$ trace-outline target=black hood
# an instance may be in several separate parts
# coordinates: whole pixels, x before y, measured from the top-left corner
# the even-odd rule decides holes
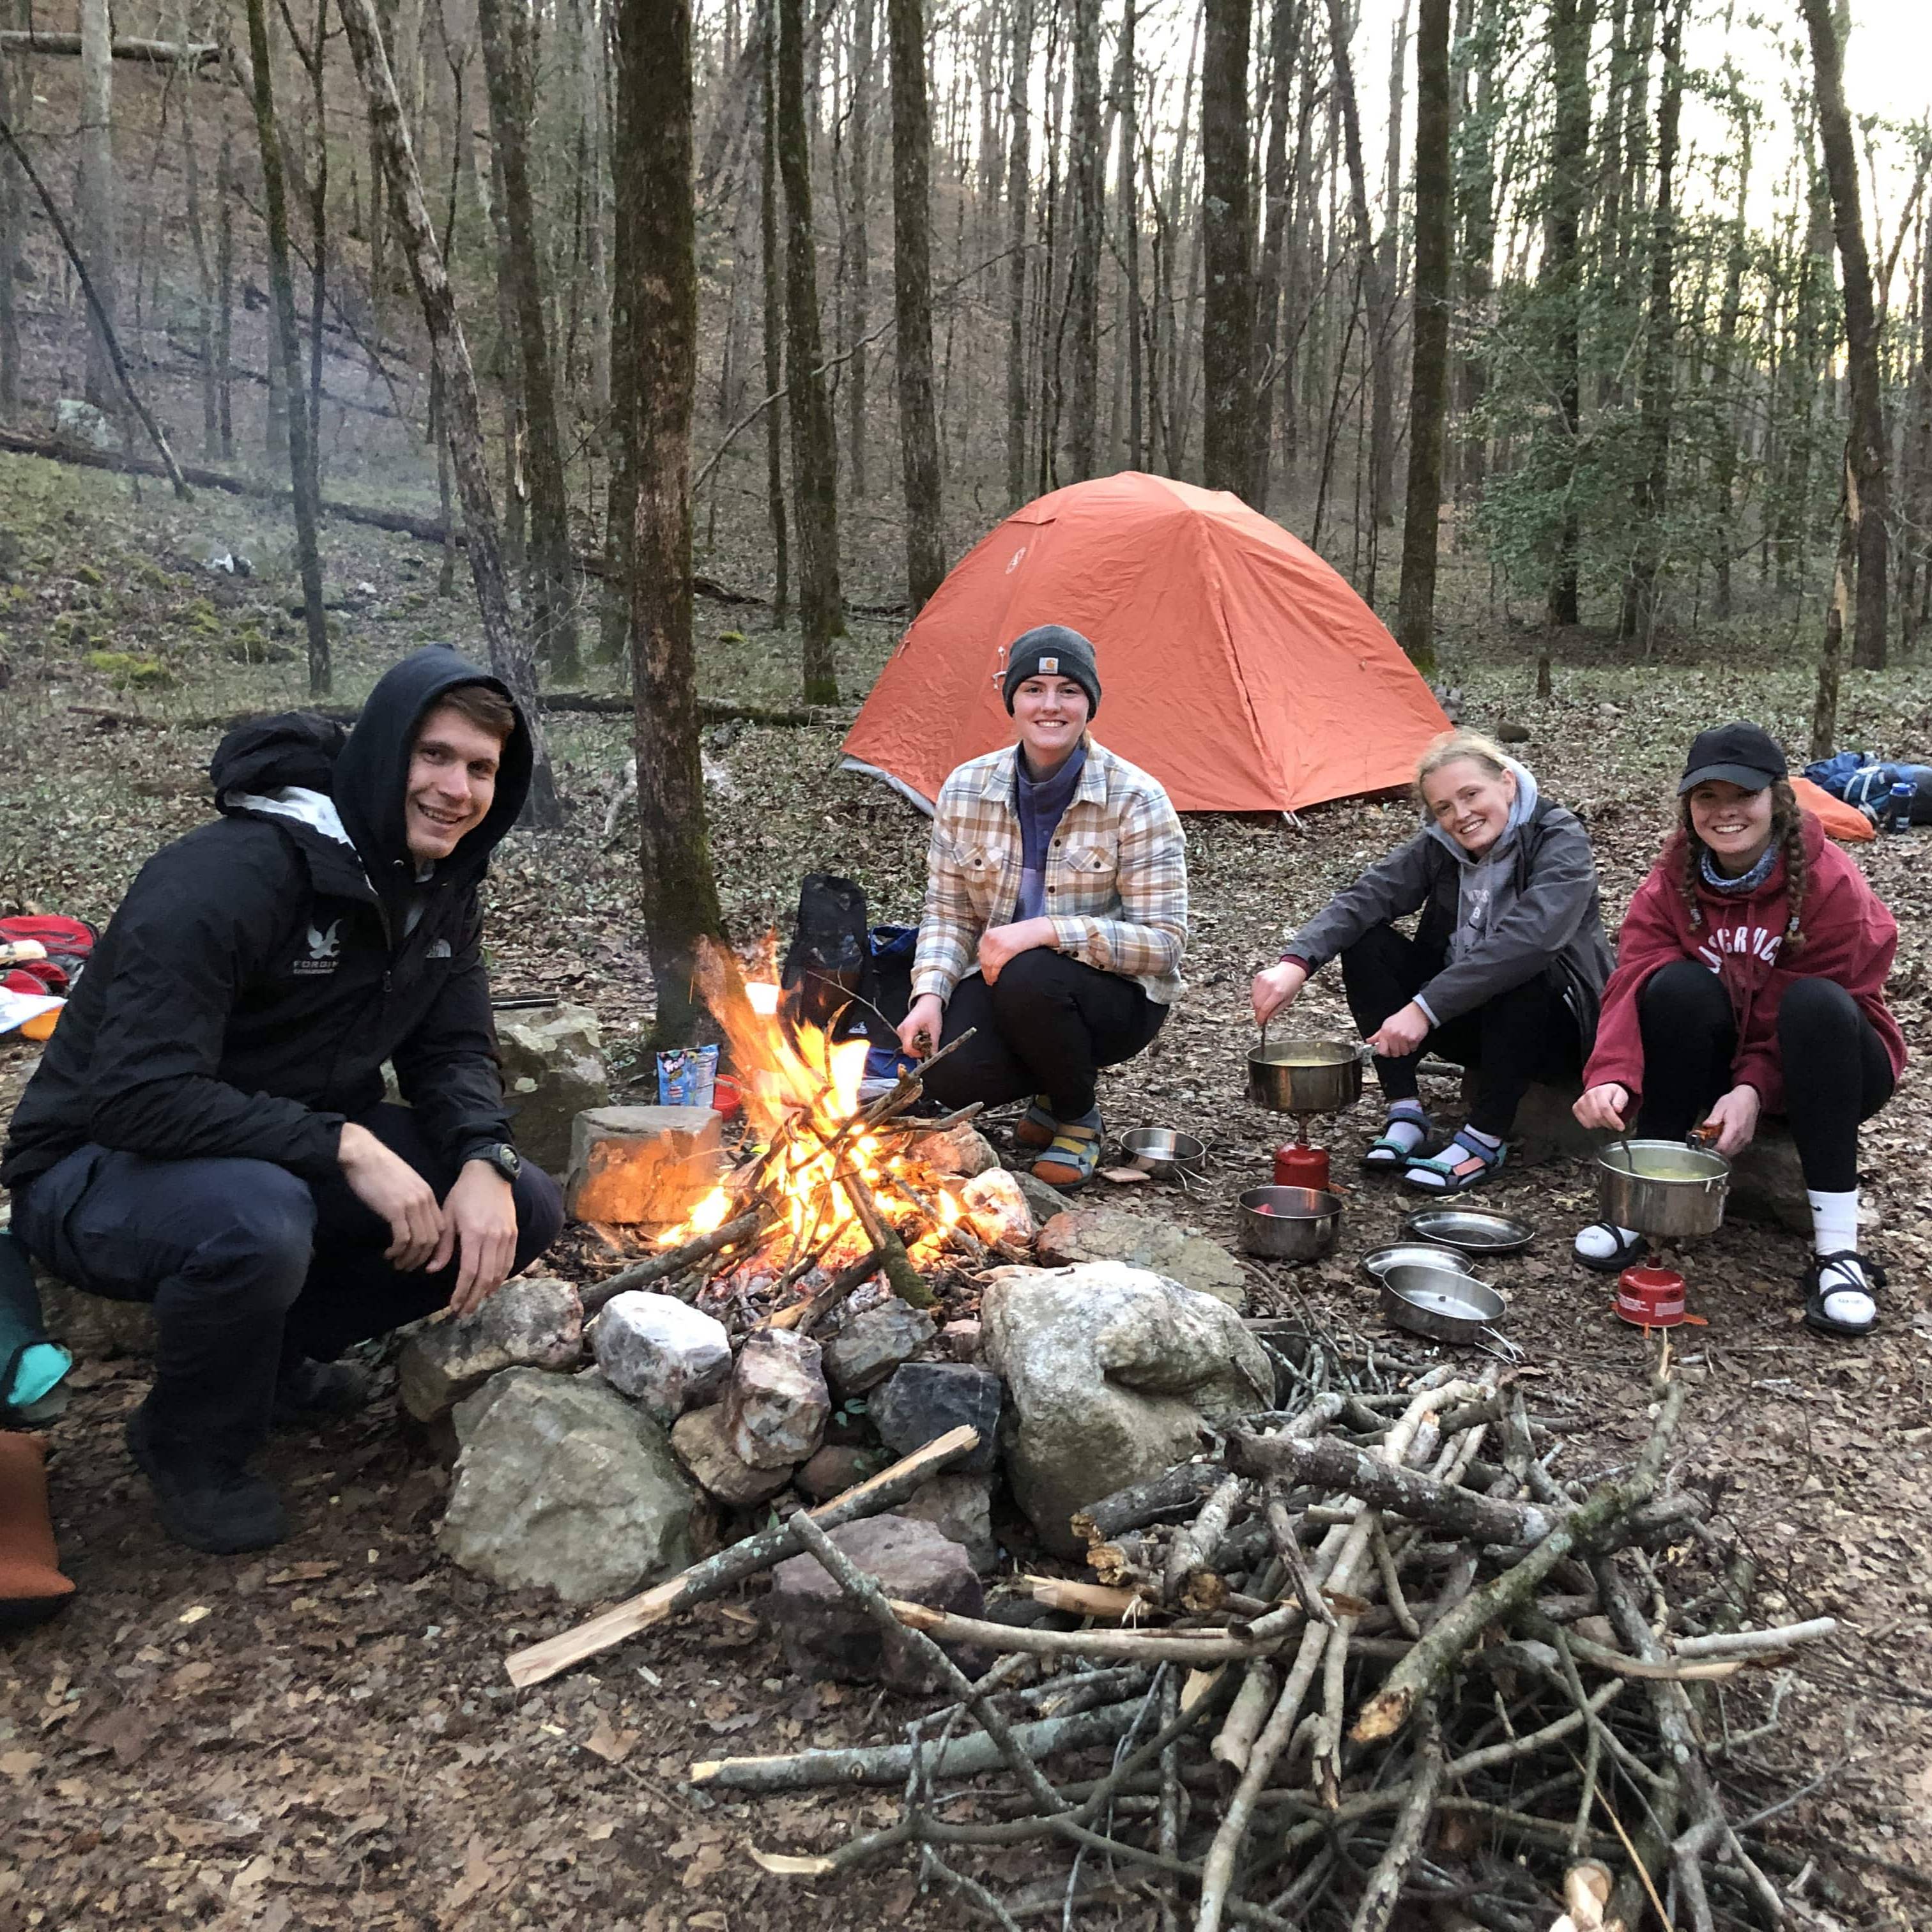
[[[227,793],[266,794],[292,785],[327,794],[332,790],[335,763],[348,737],[346,728],[340,723],[310,712],[296,712],[254,718],[231,729],[222,739],[209,763],[209,775],[219,802]]]
[[[421,647],[394,666],[374,686],[335,761],[329,787],[337,810],[378,893],[386,898],[416,884],[405,831],[405,791],[413,743],[424,717],[454,686],[486,684],[508,700],[511,694],[502,682],[443,646]],[[503,748],[493,803],[487,816],[435,869],[433,880],[438,884],[472,885],[482,878],[492,850],[518,820],[528,792],[532,760],[530,732],[519,710],[515,725]]]

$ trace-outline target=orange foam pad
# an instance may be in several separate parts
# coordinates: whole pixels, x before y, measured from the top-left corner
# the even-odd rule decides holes
[[[1870,841],[1876,836],[1873,824],[1855,808],[1836,798],[1808,779],[1799,776],[1790,780],[1798,802],[1819,818],[1828,836],[1845,843]]]
[[[0,1432],[0,1628],[38,1623],[53,1615],[74,1592],[75,1585],[62,1573],[50,1514],[43,1438],[32,1434]]]

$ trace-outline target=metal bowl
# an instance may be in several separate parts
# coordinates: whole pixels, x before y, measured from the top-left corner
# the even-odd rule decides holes
[[[1490,1340],[1490,1329],[1506,1312],[1506,1304],[1493,1288],[1456,1270],[1442,1266],[1409,1264],[1393,1267],[1382,1276],[1381,1296],[1383,1316],[1393,1324],[1440,1340],[1460,1343]]]
[[[1121,1144],[1129,1164],[1158,1180],[1174,1178],[1199,1178],[1202,1176],[1206,1150],[1204,1144],[1196,1136],[1165,1127],[1145,1126],[1130,1130],[1122,1136]]]
[[[1721,1226],[1730,1168],[1730,1161],[1718,1154],[1671,1139],[1618,1139],[1600,1150],[1596,1162],[1600,1208],[1605,1220],[1663,1240],[1706,1235]]]
[[[1392,1244],[1373,1250],[1363,1257],[1360,1264],[1364,1272],[1378,1284],[1389,1269],[1398,1265],[1411,1264],[1448,1270],[1467,1276],[1474,1274],[1467,1258],[1454,1249],[1418,1241]]]
[[[1363,1082],[1362,1059],[1356,1042],[1334,1037],[1297,1036],[1269,1042],[1264,1034],[1262,1045],[1248,1054],[1248,1088],[1252,1103],[1269,1111],[1295,1114],[1336,1112],[1352,1105],[1360,1096]]]
[[[1439,1244],[1468,1254],[1488,1256],[1511,1253],[1527,1247],[1535,1238],[1535,1228],[1526,1222],[1496,1213],[1445,1206],[1414,1211],[1404,1218],[1404,1232],[1423,1241]]]
[[[1330,1191],[1270,1185],[1246,1190],[1238,1196],[1239,1243],[1244,1252],[1261,1258],[1298,1262],[1320,1258],[1333,1250],[1337,1240],[1342,1210],[1341,1196]]]

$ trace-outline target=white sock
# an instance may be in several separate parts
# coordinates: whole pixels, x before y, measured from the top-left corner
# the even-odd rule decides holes
[[[1639,1239],[1638,1231],[1606,1222],[1592,1223],[1580,1230],[1574,1239],[1574,1252],[1584,1258],[1598,1261],[1608,1259]]]
[[[1413,1153],[1426,1138],[1429,1129],[1428,1117],[1418,1102],[1397,1102],[1391,1106],[1382,1133],[1382,1138],[1396,1146],[1405,1154]]]
[[[1814,1251],[1816,1256],[1853,1255],[1858,1245],[1858,1194],[1856,1190],[1840,1191],[1807,1190],[1814,1223]],[[1863,1272],[1855,1261],[1842,1261],[1824,1272],[1821,1278],[1825,1314],[1831,1319],[1859,1326],[1875,1318],[1876,1310]]]

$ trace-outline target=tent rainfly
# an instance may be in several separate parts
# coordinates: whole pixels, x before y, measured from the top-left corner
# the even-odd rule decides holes
[[[877,775],[930,812],[944,778],[961,762],[1012,741],[1012,729],[998,689],[1006,646],[1027,628],[1048,622],[1069,625],[1094,640],[1104,695],[1094,732],[1108,748],[1160,778],[1180,811],[1281,812],[1406,784],[1424,748],[1448,723],[1429,687],[1366,604],[1314,550],[1234,496],[1136,472],[1057,490],[1009,517],[961,560],[908,631],[861,710],[843,746],[847,766]]]

